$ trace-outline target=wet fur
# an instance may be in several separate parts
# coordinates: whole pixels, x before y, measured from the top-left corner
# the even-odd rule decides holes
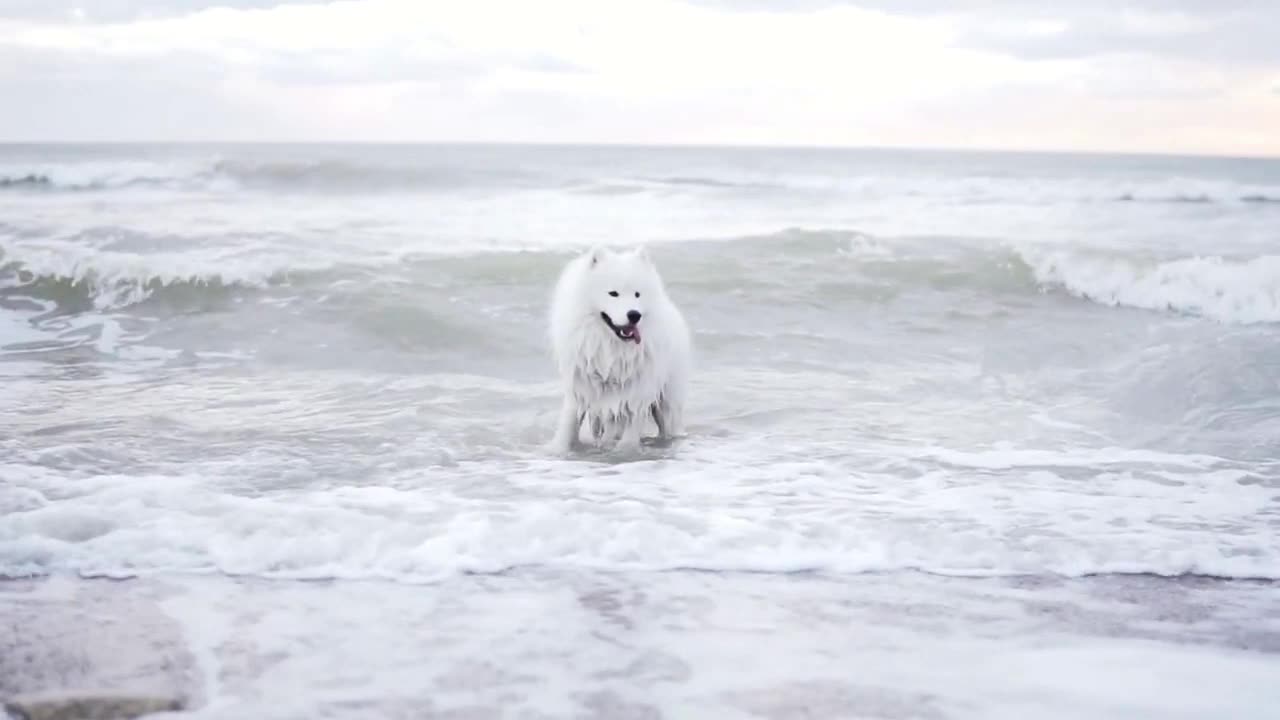
[[[683,434],[683,412],[691,349],[689,330],[682,315],[669,298],[656,268],[644,250],[622,253],[596,249],[571,261],[561,274],[551,303],[550,335],[563,392],[562,406],[551,449],[563,454],[580,445],[584,423],[594,444],[613,444],[622,449],[638,449],[646,420],[653,420],[660,438],[667,439]],[[603,312],[616,324],[631,309],[642,313],[639,344],[619,339],[600,316]],[[609,291],[619,292],[619,298],[610,297]]]

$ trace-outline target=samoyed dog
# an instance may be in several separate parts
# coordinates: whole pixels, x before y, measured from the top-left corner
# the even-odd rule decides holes
[[[639,449],[643,427],[651,417],[660,438],[668,439],[683,433],[683,409],[691,357],[691,337],[682,314],[668,297],[659,273],[644,248],[623,253],[597,248],[570,261],[559,278],[550,309],[550,335],[564,396],[551,450],[563,455],[579,445],[585,424],[595,444],[611,443],[621,450]]]

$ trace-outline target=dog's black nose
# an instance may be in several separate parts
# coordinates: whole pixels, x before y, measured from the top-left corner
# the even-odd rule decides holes
[[[630,324],[634,324],[638,323],[641,319],[642,315],[639,311],[633,310],[627,311],[627,318]]]

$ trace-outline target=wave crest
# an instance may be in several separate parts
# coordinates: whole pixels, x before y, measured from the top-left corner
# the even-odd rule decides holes
[[[1098,304],[1199,316],[1230,324],[1280,323],[1280,254],[1241,258],[1202,256],[1152,260],[1129,255],[1068,249],[964,242],[931,237],[884,238],[844,229],[790,228],[776,233],[669,244],[672,261],[663,266],[671,281],[709,293],[750,283],[787,284],[805,296],[809,291],[797,278],[820,283],[827,301],[890,297],[903,290],[924,288],[991,295],[1061,292]],[[310,283],[318,272],[335,281],[380,276],[390,264],[405,277],[437,285],[443,277],[462,283],[498,277],[532,283],[553,276],[564,259],[564,248],[516,251],[476,250],[471,252],[350,257],[337,252],[310,251],[302,256],[288,248],[245,245],[219,238],[217,242],[156,253],[138,253],[87,245],[82,240],[0,244],[0,293],[52,300],[61,308],[116,310],[159,297],[184,304],[219,299],[236,290],[261,289],[292,282]],[[725,263],[724,243],[733,243],[735,256],[770,260]]]
[[[286,148],[257,151],[222,147],[209,149],[210,155],[165,154],[111,158],[13,159],[0,163],[0,191],[28,192],[101,191],[128,189],[161,189],[187,191],[259,189],[305,192],[373,192],[391,190],[441,190],[480,186],[492,188],[529,188],[595,195],[743,193],[763,197],[775,193],[841,193],[854,200],[877,202],[907,197],[946,203],[1095,203],[1261,205],[1280,203],[1280,188],[1273,182],[1179,178],[1141,182],[1118,178],[1079,179],[1067,178],[1030,182],[1027,177],[998,175],[926,176],[899,173],[836,175],[800,171],[782,174],[730,164],[696,170],[612,174],[613,170],[599,164],[558,166],[539,163],[502,163],[477,151],[422,147],[401,153],[371,149],[360,157],[321,149],[304,153]]]
[[[850,231],[791,229],[775,235],[741,239],[747,243],[767,243],[776,249],[786,248],[788,259],[826,257],[833,251],[852,260],[865,281],[902,288],[926,285],[943,290],[962,287],[990,294],[1007,292],[1060,291],[1097,304],[1197,316],[1229,324],[1280,323],[1280,255],[1235,258],[1200,256],[1154,260],[1130,255],[1000,244],[977,246],[931,238],[881,238]]]
[[[0,174],[0,188],[42,187],[51,185],[53,182],[49,176],[40,174],[29,173],[24,175],[6,176]]]
[[[176,162],[130,161],[91,161],[68,163],[38,163],[30,165],[0,167],[0,190],[55,191],[96,191],[145,187],[175,189],[215,188],[232,180],[219,173],[216,163],[204,161]]]
[[[1035,259],[1027,258],[1037,280],[1044,286],[1061,289],[1075,296],[1104,305],[1183,313],[1235,324],[1280,322],[1280,256],[1270,255],[1244,260],[1231,260],[1216,256],[1183,258],[1159,262],[1140,262],[1131,259],[1063,252],[1052,252]]]
[[[112,160],[41,163],[0,166],[0,190],[39,192],[80,192],[137,189],[160,189],[186,191],[225,191],[249,188],[308,191],[342,190],[351,191],[372,191],[394,189],[448,188],[476,182],[522,183],[518,172],[486,172],[433,164],[360,163],[334,160],[261,160],[207,158],[165,162]]]
[[[134,277],[118,277],[104,276],[91,270],[73,276],[53,275],[34,275],[16,264],[0,265],[0,296],[14,294],[51,301],[63,312],[77,312],[91,310],[115,310],[140,304],[149,300],[162,298],[177,304],[200,304],[226,296],[235,289],[248,287],[243,281],[227,280],[219,276],[166,277],[157,275]],[[9,284],[14,278],[18,282]]]
[[[237,289],[262,288],[283,282],[290,276],[287,270],[267,264],[219,261],[213,258],[197,261],[169,256],[144,256],[87,249],[73,252],[64,248],[25,248],[18,252],[0,247],[0,296],[19,296],[52,302],[61,312],[79,312],[91,310],[118,310],[155,299],[184,305],[202,304],[224,298]]]
[[[1230,196],[1218,196],[1205,193],[1178,193],[1167,195],[1157,195],[1153,196],[1136,194],[1128,192],[1114,198],[1115,202],[1132,203],[1180,204],[1213,204],[1234,201],[1246,204],[1263,204],[1280,203],[1280,195],[1273,195],[1257,192],[1253,192]]]

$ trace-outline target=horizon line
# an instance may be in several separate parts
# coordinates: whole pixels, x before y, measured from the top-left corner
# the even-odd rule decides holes
[[[460,146],[647,149],[668,150],[774,150],[953,153],[1028,155],[1118,156],[1125,157],[1180,158],[1280,161],[1280,154],[1250,154],[1191,151],[1118,150],[1092,149],[970,147],[912,145],[858,145],[783,143],[737,143],[594,141],[451,140],[387,140],[383,139],[277,140],[273,139],[233,140],[140,140],[130,139],[108,140],[64,139],[19,140],[0,139],[0,147],[49,145],[48,146],[120,145],[157,146],[205,145],[349,146]]]

